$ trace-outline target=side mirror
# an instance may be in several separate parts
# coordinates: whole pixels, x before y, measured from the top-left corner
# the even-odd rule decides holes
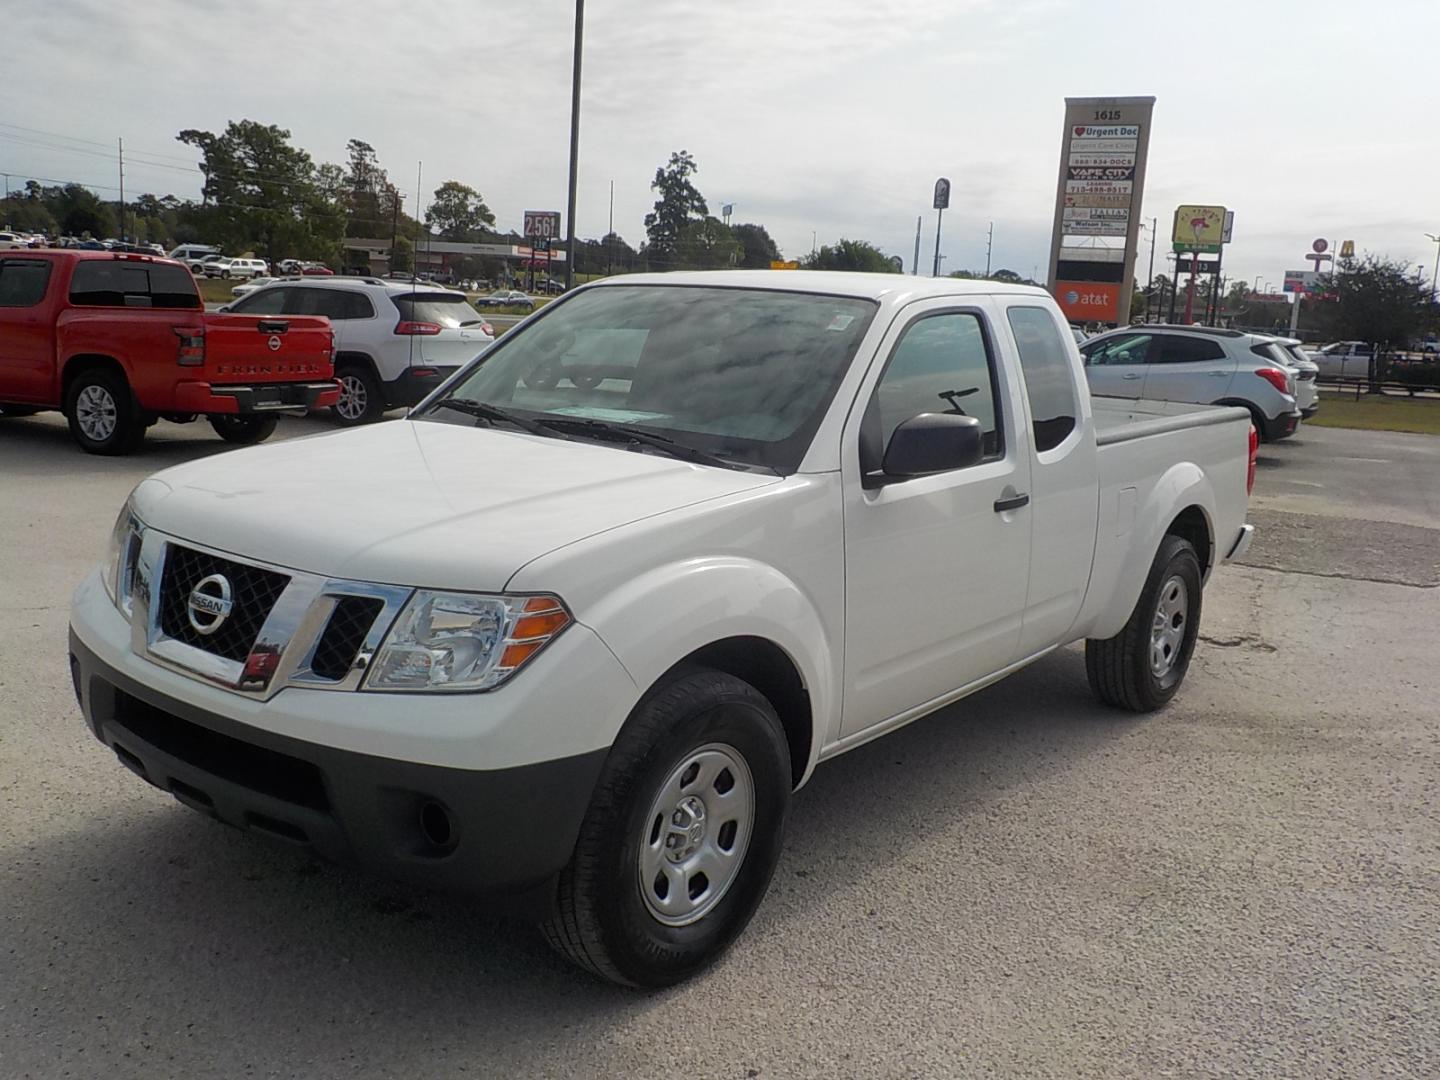
[[[886,478],[905,479],[964,468],[981,463],[984,457],[983,428],[978,418],[946,413],[923,413],[905,420],[894,429],[884,453],[881,470]]]
[[[223,305],[216,309],[218,313],[226,313],[230,312],[230,305]]]

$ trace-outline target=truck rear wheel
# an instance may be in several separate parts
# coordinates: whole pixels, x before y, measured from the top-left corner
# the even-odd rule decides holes
[[[676,984],[711,963],[744,929],[765,894],[781,850],[789,800],[791,775],[787,739],[771,704],[747,682],[718,671],[695,668],[660,686],[638,705],[613,748],[586,815],[572,859],[559,881],[557,912],[541,927],[552,946],[582,967],[618,984],[651,988]]]
[[[213,429],[219,437],[228,442],[241,445],[252,445],[260,443],[274,433],[278,424],[278,418],[271,416],[243,415],[211,415],[208,419]]]
[[[124,378],[105,368],[91,368],[80,373],[69,384],[65,400],[65,413],[72,436],[86,452],[102,455],[117,455],[133,451],[142,440],[146,429],[144,419]]]
[[[1174,535],[1164,536],[1137,604],[1124,628],[1112,638],[1086,640],[1086,670],[1092,692],[1103,703],[1137,712],[1150,712],[1162,707],[1176,694],[1187,673],[1198,631],[1201,609],[1202,585],[1200,562],[1191,542]]]

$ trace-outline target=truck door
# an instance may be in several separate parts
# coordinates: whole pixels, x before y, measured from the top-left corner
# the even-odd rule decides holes
[[[1018,654],[1022,658],[1065,640],[1078,615],[1087,589],[1095,549],[1098,508],[1098,470],[1094,437],[1087,428],[1078,381],[1084,377],[1075,362],[1066,328],[1050,307],[1020,298],[1006,307],[1006,322],[1011,332],[1025,392],[1025,408],[1032,450],[1030,486],[1030,573]]]
[[[1002,669],[1015,658],[1026,591],[1031,516],[1021,497],[1028,495],[1030,445],[1012,404],[1018,383],[999,361],[989,304],[940,299],[909,304],[891,327],[859,393],[841,439],[846,565],[846,635],[842,732],[848,735],[917,707]],[[981,420],[984,460],[968,467],[901,480],[885,478],[878,468],[891,434],[901,422],[922,413],[961,413]]]
[[[53,395],[58,393],[52,317],[49,307],[43,303],[52,273],[52,263],[45,259],[7,257],[0,260],[0,402],[58,404]]]
[[[1093,342],[1087,342],[1082,350],[1090,392],[1095,395],[1120,398],[1139,399],[1144,384],[1153,340],[1152,334],[1131,332],[1113,335]]]

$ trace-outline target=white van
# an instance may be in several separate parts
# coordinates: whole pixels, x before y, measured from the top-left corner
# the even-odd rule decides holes
[[[211,245],[195,244],[185,244],[176,247],[168,253],[168,257],[179,261],[193,268],[193,264],[197,264],[207,255],[218,254],[219,248]]]

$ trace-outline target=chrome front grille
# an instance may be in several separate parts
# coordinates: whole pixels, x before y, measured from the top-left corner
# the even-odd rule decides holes
[[[357,688],[386,631],[411,595],[412,589],[332,578],[246,560],[150,529],[143,533],[132,583],[132,647],[156,663],[250,696],[268,697],[286,686],[344,690]],[[215,626],[215,613],[204,609],[205,596],[221,596],[229,601],[225,616]]]

